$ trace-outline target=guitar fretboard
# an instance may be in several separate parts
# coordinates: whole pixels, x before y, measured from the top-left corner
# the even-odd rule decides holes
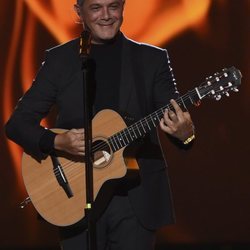
[[[159,125],[160,121],[162,118],[166,109],[170,110],[174,110],[174,108],[171,103],[170,103],[165,106],[162,107],[144,118],[138,121],[132,125],[119,132],[108,138],[108,142],[113,152],[115,152],[124,147],[128,145],[134,141],[140,138],[141,138],[148,133],[153,129]],[[186,109],[189,105],[194,104],[194,102],[198,99],[199,99],[197,92],[194,88],[193,90],[187,93],[176,100],[175,100],[182,109]]]

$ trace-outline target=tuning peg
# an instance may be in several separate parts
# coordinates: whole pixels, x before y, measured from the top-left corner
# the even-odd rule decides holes
[[[230,82],[228,82],[228,87],[232,87],[234,85]]]
[[[220,95],[218,95],[215,97],[216,101],[218,101],[223,97]]]
[[[236,88],[234,88],[233,90],[234,92],[238,92],[240,91]]]
[[[224,89],[221,85],[220,87],[220,91],[223,91]]]
[[[224,77],[228,77],[228,73],[224,73]]]
[[[214,79],[218,82],[221,80],[219,79],[221,78],[217,77]]]
[[[225,94],[228,98],[230,95],[227,91]]]

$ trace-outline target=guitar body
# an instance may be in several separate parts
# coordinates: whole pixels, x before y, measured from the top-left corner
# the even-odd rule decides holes
[[[50,156],[39,162],[24,152],[22,162],[22,172],[25,185],[30,198],[36,209],[43,218],[54,225],[63,226],[67,226],[76,223],[85,216],[84,210],[86,205],[85,170],[85,166],[84,161],[80,158],[61,153],[58,153],[58,158],[73,194],[73,196],[69,198],[64,190],[60,185],[56,177],[60,172],[53,170],[53,164]],[[114,153],[110,152],[104,154],[100,151],[95,154],[93,167],[94,197],[95,199],[103,184],[108,180],[120,178],[126,174],[127,170],[123,157],[123,149]],[[110,110],[103,110],[96,115],[92,122],[93,142],[98,141],[104,141],[113,134],[125,128],[125,123],[118,113]],[[65,132],[67,130],[55,129],[54,132],[59,133]]]

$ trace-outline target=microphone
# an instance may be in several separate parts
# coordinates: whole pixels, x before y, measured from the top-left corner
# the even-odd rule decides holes
[[[81,58],[85,58],[85,59],[89,56],[90,52],[91,44],[91,32],[87,30],[85,30],[81,33],[80,42],[80,50],[79,54]]]

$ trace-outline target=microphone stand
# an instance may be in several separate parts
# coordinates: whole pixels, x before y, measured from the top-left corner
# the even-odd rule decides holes
[[[80,56],[82,60],[83,82],[83,92],[84,122],[84,127],[85,149],[85,169],[86,191],[86,200],[85,215],[87,219],[88,228],[87,229],[87,244],[89,250],[96,250],[96,237],[95,224],[92,209],[93,209],[92,205],[94,201],[93,194],[93,165],[92,142],[92,115],[91,117],[92,111],[92,96],[90,93],[90,83],[89,79],[90,67],[90,62],[89,56],[91,41],[91,34],[88,30],[84,30],[81,35],[80,42]]]

